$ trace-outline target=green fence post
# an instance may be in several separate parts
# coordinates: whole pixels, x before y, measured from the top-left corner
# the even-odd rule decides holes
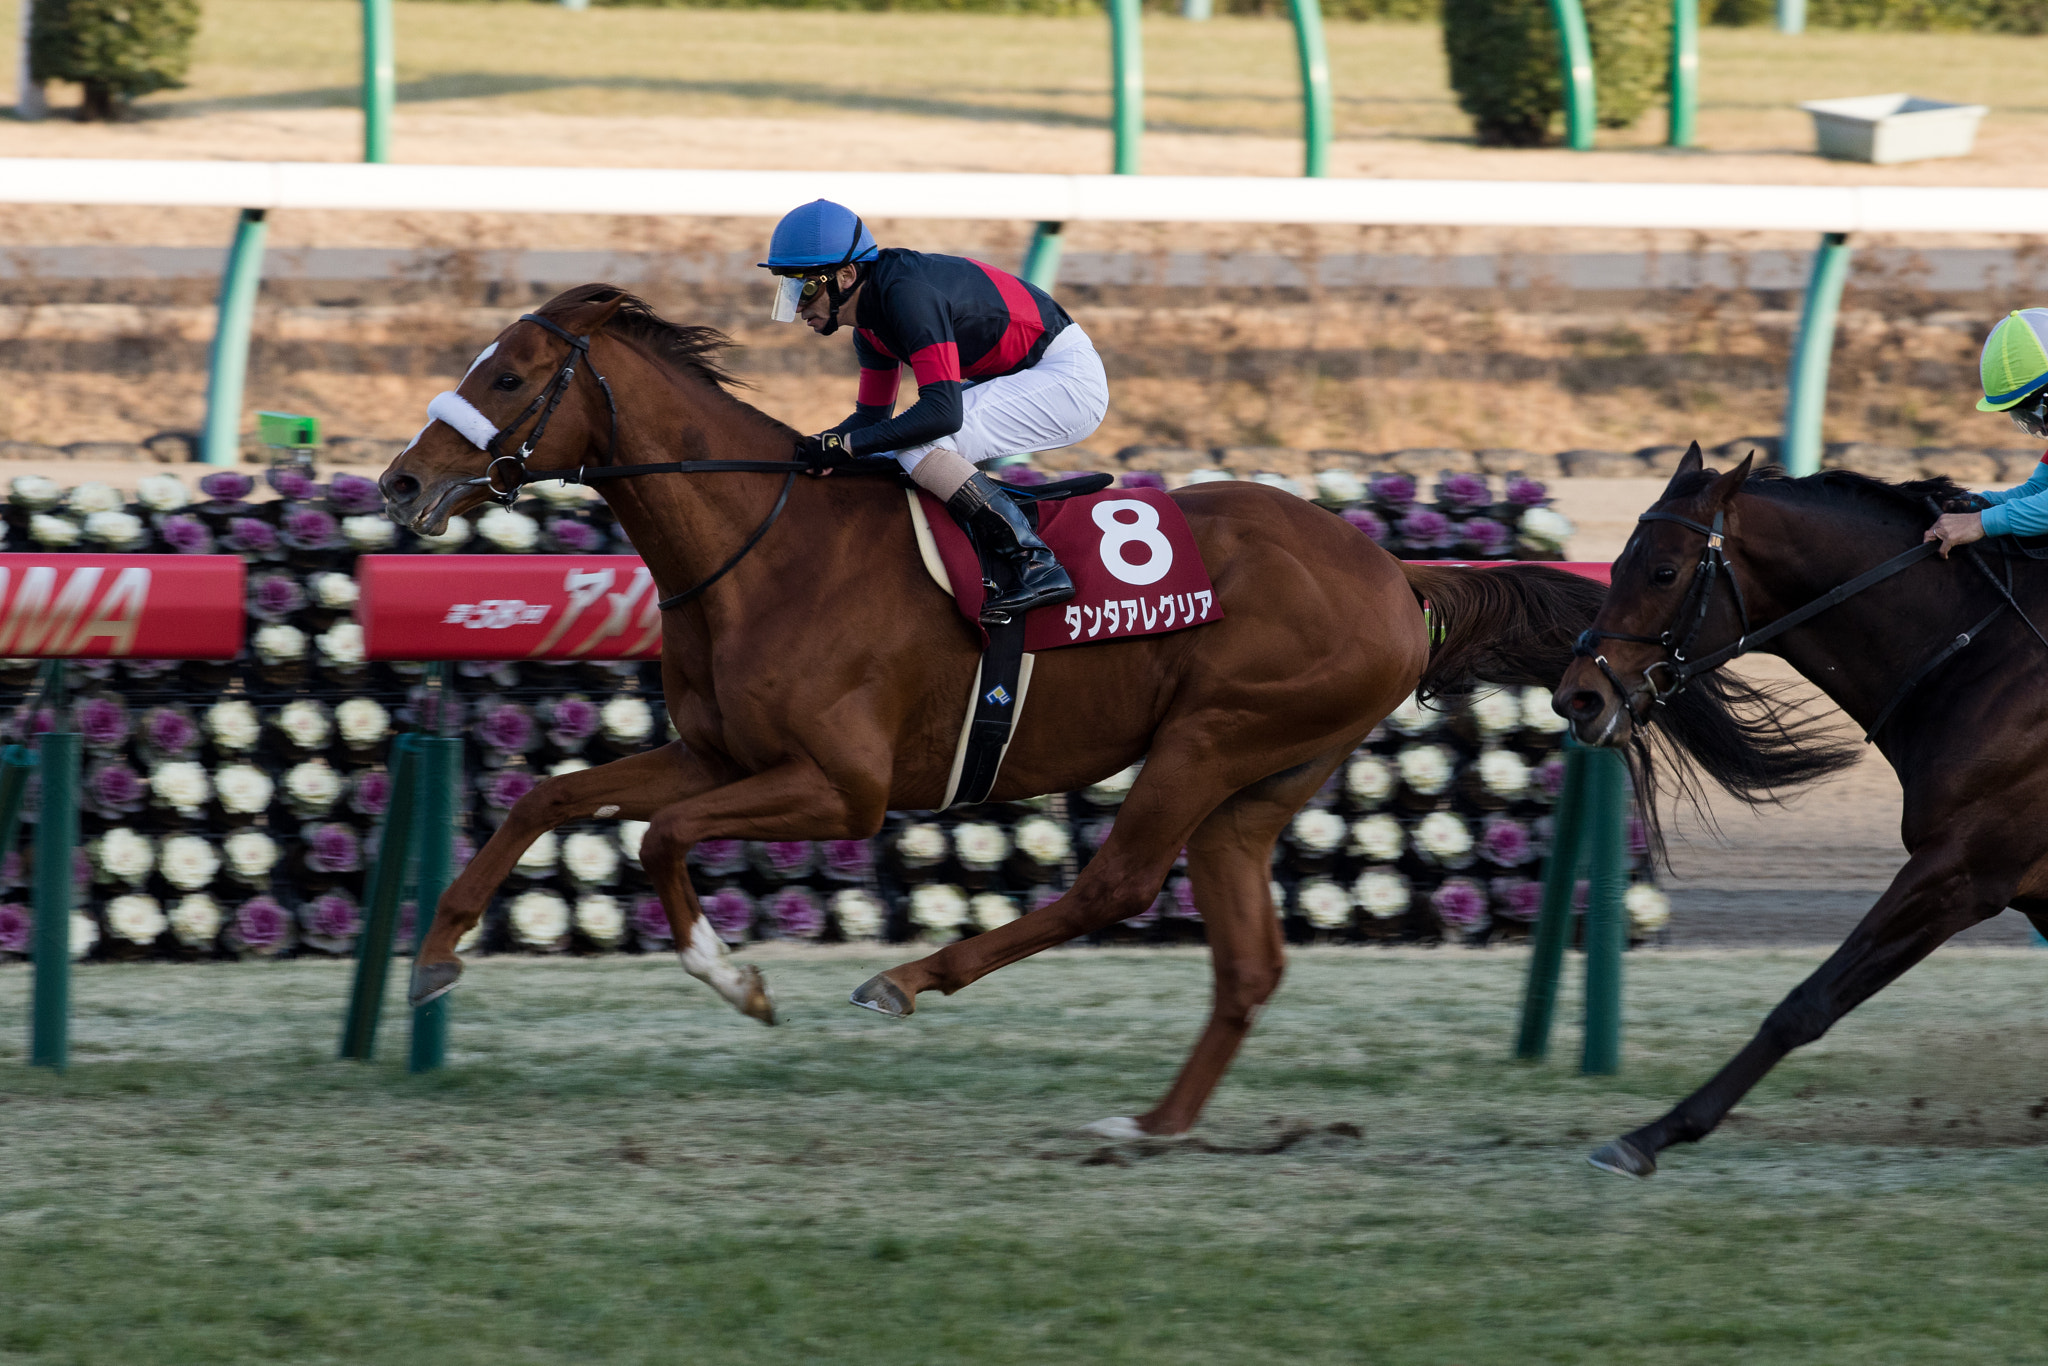
[[[1580,0],[1549,0],[1552,17],[1559,34],[1568,143],[1573,150],[1589,150],[1593,147],[1596,123],[1596,101],[1595,76],[1586,21]]]
[[[1851,250],[1845,233],[1824,233],[1816,253],[1803,304],[1800,327],[1791,364],[1787,410],[1781,444],[1780,460],[1790,475],[1803,476],[1819,471],[1829,374],[1839,306],[1847,276]]]
[[[1055,286],[1062,253],[1064,223],[1060,222],[1040,222],[1036,226],[1024,260],[1021,275],[1029,283],[1049,293]]]
[[[1775,11],[1776,25],[1781,33],[1795,35],[1803,33],[1806,19],[1806,0],[1777,0]]]
[[[1332,119],[1329,68],[1323,26],[1321,0],[1290,0],[1302,85],[1304,141],[1305,145],[1304,176],[1321,177],[1327,174],[1327,163]]]
[[[418,735],[400,735],[392,747],[391,792],[375,862],[366,883],[367,914],[358,939],[356,967],[338,1056],[342,1058],[369,1062],[373,1057],[398,910],[416,829],[414,818]]]
[[[388,161],[389,132],[395,97],[395,62],[391,0],[362,0],[363,36],[362,40],[364,137],[363,162],[382,163]]]
[[[33,752],[23,744],[11,744],[0,750],[0,859],[14,847],[28,779],[35,768]]]
[[[418,836],[416,931],[412,948],[415,962],[432,923],[437,904],[450,879],[457,812],[456,787],[459,781],[462,742],[459,738],[438,737],[419,740],[419,795],[416,820]],[[447,993],[426,1004],[413,1008],[408,1070],[415,1073],[438,1069],[445,1064],[448,999]]]
[[[1622,957],[1627,942],[1623,901],[1627,872],[1625,837],[1629,786],[1624,762],[1616,751],[1602,749],[1588,752],[1588,794],[1586,804],[1590,889],[1585,921],[1585,1014],[1580,1071],[1585,1074],[1614,1074],[1620,1066]]]
[[[1580,853],[1584,849],[1587,786],[1586,749],[1567,737],[1564,755],[1564,782],[1554,810],[1552,847],[1545,863],[1541,910],[1532,938],[1532,952],[1515,1052],[1517,1059],[1542,1059],[1547,1052],[1564,952],[1571,936],[1572,904]]]
[[[1671,41],[1667,146],[1683,148],[1694,146],[1696,137],[1698,57],[1698,0],[1672,0]]]
[[[202,439],[202,460],[209,465],[231,466],[239,462],[241,416],[254,309],[260,281],[266,232],[265,209],[243,209],[221,285],[216,333],[210,359],[205,427]]]
[[[82,738],[73,732],[51,732],[39,737],[40,803],[34,849],[33,890],[33,993],[30,1064],[62,1070],[67,1066],[71,922],[74,908],[73,853],[78,843],[77,786]]]
[[[1138,174],[1140,160],[1140,145],[1143,129],[1143,86],[1140,0],[1109,0],[1112,29],[1112,54],[1114,169],[1115,174]]]

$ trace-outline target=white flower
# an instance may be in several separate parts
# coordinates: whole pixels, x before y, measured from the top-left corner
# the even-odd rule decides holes
[[[288,703],[279,710],[273,722],[296,747],[313,750],[325,747],[332,733],[332,724],[328,710],[324,704],[313,699],[301,698]]]
[[[220,869],[221,859],[211,843],[199,835],[179,834],[166,837],[162,843],[159,855],[159,871],[172,885],[184,891],[197,891],[207,886]]]
[[[228,865],[236,875],[246,880],[254,881],[267,875],[280,857],[280,850],[271,836],[261,830],[246,828],[228,835],[224,847]]]
[[[1550,507],[1531,507],[1523,512],[1519,525],[1520,538],[1546,550],[1562,553],[1566,542],[1575,529],[1571,521]]]
[[[579,507],[589,500],[588,486],[555,479],[547,479],[528,486],[528,490],[549,506],[557,508],[572,509]]]
[[[374,745],[386,735],[391,727],[389,713],[380,703],[369,697],[352,697],[340,703],[335,710],[335,722],[345,743],[352,747],[360,748]]]
[[[143,477],[138,483],[136,501],[151,511],[167,513],[185,508],[191,501],[191,494],[181,480],[171,473],[158,473]]]
[[[1352,825],[1351,852],[1381,862],[1390,862],[1398,858],[1406,843],[1406,836],[1400,824],[1393,816],[1382,813],[1365,817]]]
[[[1521,725],[1522,700],[1514,693],[1503,689],[1490,689],[1473,697],[1469,705],[1470,713],[1481,737],[1491,738],[1512,732]]]
[[[570,757],[558,761],[548,768],[548,777],[561,777],[584,771],[592,767],[590,761],[577,757]]]
[[[1294,844],[1305,851],[1316,854],[1326,854],[1334,852],[1344,840],[1346,824],[1342,817],[1326,809],[1310,808],[1297,813],[1290,825],[1290,836]]]
[[[1197,469],[1189,472],[1184,479],[1184,485],[1193,485],[1210,482],[1222,482],[1234,480],[1235,476],[1225,470],[1211,467]]]
[[[40,512],[56,506],[63,498],[63,488],[54,481],[42,476],[26,475],[13,478],[9,485],[9,503],[33,512]]]
[[[466,953],[475,947],[481,940],[485,931],[485,920],[482,917],[459,937],[455,947],[457,953]]]
[[[1527,791],[1530,780],[1530,767],[1518,753],[1506,750],[1488,749],[1479,756],[1477,770],[1482,787],[1488,792],[1507,799],[1517,798]]]
[[[1356,502],[1365,496],[1365,486],[1355,473],[1341,468],[1318,471],[1314,477],[1318,501],[1333,504],[1342,504]]]
[[[1017,846],[1028,858],[1041,865],[1058,864],[1068,857],[1072,850],[1071,836],[1065,825],[1042,816],[1031,816],[1017,826],[1015,836]]]
[[[896,846],[897,854],[904,864],[913,868],[925,867],[941,861],[948,855],[949,841],[943,828],[933,823],[920,822],[908,825],[899,833]]]
[[[969,915],[973,923],[981,930],[991,930],[1018,919],[1021,913],[1017,904],[1012,898],[998,893],[983,893],[973,897],[969,904]]]
[[[212,785],[203,765],[191,760],[173,760],[161,763],[150,773],[148,781],[152,792],[158,801],[185,815],[196,813],[213,795]]]
[[[155,866],[155,846],[149,838],[128,829],[119,827],[109,830],[90,846],[91,858],[106,878],[138,886],[145,881]]]
[[[239,699],[231,699],[213,704],[205,713],[204,726],[218,748],[238,752],[253,748],[260,737],[260,720],[257,711],[249,702]]]
[[[1353,905],[1351,896],[1335,882],[1326,878],[1313,878],[1302,881],[1297,892],[1297,903],[1304,917],[1316,928],[1330,930],[1344,928],[1350,924]]]
[[[274,783],[265,771],[253,765],[237,763],[222,767],[214,776],[214,788],[224,812],[239,815],[261,814],[269,805],[274,795]]]
[[[559,860],[560,849],[557,837],[553,832],[542,832],[518,858],[516,868],[519,872],[531,875],[545,872],[554,868]]]
[[[1521,695],[1522,723],[1525,728],[1543,734],[1560,734],[1570,723],[1554,710],[1552,692],[1540,687],[1530,686],[1523,689]]]
[[[1452,812],[1432,812],[1418,823],[1414,834],[1417,848],[1441,862],[1460,859],[1472,851],[1473,839],[1469,828],[1463,820]]]
[[[139,944],[152,944],[168,926],[159,902],[153,897],[139,893],[129,893],[111,899],[104,908],[108,931],[117,938]]]
[[[223,922],[222,910],[210,895],[195,892],[182,897],[168,914],[169,925],[179,942],[188,947],[198,948],[208,946],[217,938]]]
[[[65,503],[73,513],[88,517],[94,514],[120,511],[125,505],[125,496],[112,486],[101,481],[88,481],[73,487],[66,496]]]
[[[570,906],[563,897],[551,891],[535,889],[523,893],[513,899],[509,908],[510,923],[515,938],[522,943],[539,947],[552,947],[568,932],[571,921]]]
[[[316,638],[316,645],[322,658],[336,665],[347,667],[362,664],[366,657],[366,652],[363,628],[354,620],[345,619],[336,622],[331,628]]]
[[[348,516],[342,519],[341,528],[348,545],[357,551],[372,552],[385,549],[395,543],[397,528],[383,513]]]
[[[583,831],[569,835],[562,843],[561,862],[566,871],[578,882],[588,886],[601,886],[610,883],[617,875],[620,858],[617,847],[612,840],[598,833]]]
[[[653,712],[647,702],[639,696],[629,694],[615,697],[605,703],[600,712],[600,724],[605,734],[616,741],[633,742],[645,740],[652,732],[654,724]]]
[[[1395,783],[1395,771],[1379,756],[1367,753],[1356,756],[1347,766],[1344,781],[1347,794],[1361,804],[1374,805],[1384,801],[1392,793]]]
[[[839,892],[832,898],[830,905],[843,936],[849,939],[874,937],[881,932],[885,919],[885,909],[875,897],[860,889],[847,889]]]
[[[306,635],[298,628],[286,623],[269,623],[255,632],[252,644],[262,664],[271,665],[302,659],[306,652]]]
[[[963,822],[955,828],[953,836],[955,849],[963,865],[968,868],[983,871],[995,868],[1008,856],[1011,846],[1009,838],[999,826],[982,822]]]
[[[650,822],[633,820],[621,820],[618,825],[618,841],[622,853],[627,860],[637,866],[640,862],[641,848]]]
[[[1086,787],[1085,794],[1089,800],[1098,805],[1109,805],[1120,804],[1134,786],[1143,765],[1139,763]]]
[[[494,507],[480,517],[476,525],[477,534],[498,549],[511,552],[522,552],[530,550],[538,543],[539,524],[532,518],[518,512],[501,507]]]
[[[1250,482],[1279,489],[1299,497],[1306,497],[1305,492],[1297,481],[1285,475],[1261,471],[1251,475]]]
[[[1624,896],[1623,904],[1632,928],[1645,934],[1654,933],[1664,928],[1670,919],[1671,908],[1668,896],[1659,889],[1649,883],[1638,883],[1629,887]]]
[[[967,899],[959,888],[945,884],[922,884],[914,889],[910,898],[909,912],[912,923],[924,930],[943,932],[955,930],[967,918],[969,910]]]
[[[587,937],[601,946],[610,947],[622,939],[625,928],[624,908],[617,898],[602,894],[586,894],[577,899],[574,909],[575,926]]]
[[[284,782],[287,796],[295,805],[315,814],[324,813],[340,795],[343,781],[325,759],[313,758],[296,765],[286,772]]]
[[[30,522],[30,535],[38,545],[54,548],[68,547],[77,543],[82,533],[78,523],[68,518],[46,513],[37,513],[32,516]]]
[[[313,601],[320,607],[335,610],[344,610],[352,607],[359,601],[359,588],[352,576],[332,571],[324,571],[308,577],[306,584]]]
[[[146,526],[139,517],[123,511],[94,512],[86,517],[83,528],[84,537],[104,545],[117,548],[135,545],[147,536]]]
[[[1403,748],[1398,754],[1396,760],[1402,779],[1413,791],[1424,795],[1439,795],[1448,785],[1454,771],[1455,757],[1451,750],[1441,745],[1411,745]]]
[[[1403,914],[1410,908],[1411,894],[1407,882],[1397,873],[1383,869],[1368,869],[1360,875],[1353,885],[1353,896],[1357,904],[1374,918],[1385,919]]]
[[[431,550],[439,551],[456,549],[468,542],[474,533],[471,522],[466,518],[458,515],[450,517],[446,528],[439,534],[418,534],[417,539],[420,544]]]
[[[1384,724],[1397,733],[1406,736],[1419,736],[1435,729],[1441,724],[1443,714],[1422,706],[1415,695],[1411,694],[1388,715]]]
[[[92,917],[74,912],[71,919],[69,942],[70,955],[74,960],[81,959],[90,953],[99,941],[100,935],[98,924]]]

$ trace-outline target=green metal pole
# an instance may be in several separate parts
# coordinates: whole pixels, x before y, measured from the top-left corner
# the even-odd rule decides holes
[[[1549,0],[1553,21],[1559,33],[1568,145],[1575,150],[1589,150],[1593,148],[1596,123],[1595,76],[1587,27],[1580,0]]]
[[[1305,151],[1304,176],[1321,177],[1326,175],[1332,116],[1329,67],[1323,27],[1321,0],[1290,0],[1301,76]]]
[[[1806,19],[1806,0],[1776,0],[1776,22],[1778,30],[1785,34],[1796,35],[1804,33]]]
[[[1682,148],[1695,146],[1696,133],[1698,64],[1698,0],[1672,0],[1671,45],[1669,81],[1670,87],[1666,145]]]
[[[1815,255],[1791,366],[1789,394],[1780,457],[1787,471],[1797,477],[1819,471],[1829,372],[1840,302],[1848,271],[1851,250],[1845,233],[1825,233]]]
[[[232,466],[239,461],[240,426],[254,308],[259,286],[266,233],[265,209],[242,209],[219,295],[217,327],[210,360],[206,421],[202,441],[202,460],[209,465]]]
[[[395,62],[391,0],[362,0],[363,16],[362,58],[363,62],[364,163],[382,163],[388,161],[389,134],[395,98]]]
[[[0,750],[0,858],[13,848],[18,831],[19,819],[29,776],[35,769],[34,753],[25,745],[14,744]]]
[[[1022,278],[1040,289],[1051,292],[1055,286],[1062,253],[1064,223],[1060,222],[1039,222],[1036,227],[1024,260]]]
[[[1625,835],[1628,784],[1625,766],[1619,753],[1605,749],[1589,752],[1589,792],[1586,806],[1591,884],[1585,923],[1585,1018],[1580,1071],[1585,1074],[1609,1075],[1620,1071],[1622,956],[1627,942],[1623,901],[1627,873]]]
[[[437,902],[451,879],[454,829],[457,817],[455,789],[459,780],[462,742],[459,738],[436,737],[419,740],[419,797],[417,811],[417,914],[413,953],[415,962],[433,921]],[[447,994],[413,1009],[408,1068],[415,1073],[438,1069],[445,1064],[448,998]]]
[[[416,829],[414,818],[418,735],[401,735],[393,745],[391,795],[384,821],[376,861],[366,882],[366,916],[358,941],[357,960],[339,1055],[342,1059],[372,1061],[401,895]]]
[[[1143,81],[1140,0],[1109,0],[1112,29],[1112,54],[1114,169],[1115,174],[1135,174],[1139,172],[1141,138],[1143,131]]]
[[[1546,861],[1541,909],[1533,936],[1532,953],[1514,1056],[1535,1061],[1547,1053],[1563,956],[1571,934],[1573,892],[1584,839],[1587,777],[1585,748],[1567,738],[1564,756],[1564,782],[1554,812],[1552,848]]]
[[[71,923],[74,906],[72,856],[78,842],[77,786],[82,742],[79,734],[51,732],[39,738],[40,806],[34,849],[33,890],[33,993],[30,1064],[62,1070],[67,1066]]]

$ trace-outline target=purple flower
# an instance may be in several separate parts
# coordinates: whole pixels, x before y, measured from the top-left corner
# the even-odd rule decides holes
[[[470,836],[458,829],[454,836],[453,862],[458,868],[467,866],[474,858],[477,852],[477,846]]]
[[[1448,878],[1431,896],[1431,903],[1446,927],[1461,931],[1469,931],[1479,928],[1485,920],[1487,897],[1482,888],[1470,878]]]
[[[729,887],[718,890],[702,900],[704,912],[714,931],[727,943],[737,943],[744,940],[753,920],[755,908],[752,899],[739,889]]]
[[[317,509],[301,508],[288,512],[284,517],[281,535],[284,542],[292,548],[305,551],[317,551],[335,548],[342,543],[338,522],[331,514]]]
[[[1455,542],[1456,532],[1450,520],[1442,514],[1425,508],[1416,508],[1400,519],[1398,526],[1403,537],[1411,547],[1428,549],[1439,548]]]
[[[287,465],[275,465],[266,471],[266,480],[283,498],[291,500],[303,500],[316,496],[319,486],[312,478],[300,469]]]
[[[635,929],[643,938],[665,942],[673,941],[673,930],[665,909],[657,896],[643,895],[634,901],[632,912],[632,922]]]
[[[556,549],[564,553],[585,554],[595,552],[602,543],[602,536],[594,527],[573,518],[564,517],[551,520],[545,528],[547,536]]]
[[[763,847],[766,858],[774,875],[784,877],[798,876],[810,869],[814,860],[814,852],[811,843],[803,841],[769,841]]]
[[[75,848],[71,854],[72,881],[75,887],[82,889],[90,884],[93,874],[90,858],[82,848]]]
[[[160,678],[177,670],[182,661],[172,660],[125,659],[122,666],[131,679],[148,680]]]
[[[1507,550],[1511,537],[1509,529],[1501,523],[1488,518],[1473,518],[1463,524],[1461,529],[1466,540],[1473,544],[1481,556],[1489,558],[1499,556]]]
[[[1494,816],[1486,821],[1479,843],[1481,856],[1494,864],[1505,867],[1519,866],[1532,856],[1533,847],[1529,832],[1522,823],[1509,817]]]
[[[354,937],[361,930],[361,919],[353,899],[341,893],[327,893],[314,899],[306,910],[305,916],[308,932],[321,938],[331,940],[346,940]]]
[[[852,881],[865,879],[873,868],[873,853],[869,842],[864,840],[838,840],[825,842],[823,851],[825,868],[828,876],[838,880]]]
[[[383,499],[377,484],[368,478],[343,473],[334,475],[328,486],[327,497],[328,503],[345,516],[379,512],[383,506]]]
[[[94,765],[86,774],[85,785],[89,805],[102,816],[132,813],[140,809],[146,797],[145,783],[132,767],[118,760],[108,760]]]
[[[1532,773],[1532,780],[1546,800],[1555,801],[1559,795],[1563,786],[1565,767],[1562,755],[1553,755],[1537,766]]]
[[[1119,483],[1121,487],[1129,489],[1156,489],[1162,491],[1166,490],[1166,481],[1162,475],[1151,471],[1131,471],[1122,475]]]
[[[170,707],[159,707],[148,712],[144,719],[144,732],[149,745],[167,754],[181,754],[196,744],[199,738],[199,731],[190,718],[181,711]]]
[[[224,543],[230,550],[247,555],[268,555],[276,550],[278,542],[276,531],[268,523],[252,517],[238,517],[230,519]]]
[[[1171,911],[1181,919],[1199,922],[1203,919],[1196,904],[1191,881],[1186,878],[1172,880],[1168,887],[1172,900]]]
[[[500,809],[508,810],[537,786],[536,781],[530,773],[520,769],[506,769],[491,775],[485,787],[485,799],[488,805]]]
[[[1046,886],[1033,895],[1029,910],[1034,911],[1051,905],[1058,901],[1063,894],[1056,889]]]
[[[205,525],[197,518],[182,513],[165,517],[158,527],[162,538],[172,549],[182,554],[205,554],[213,550],[213,537]]]
[[[596,732],[601,720],[599,708],[585,698],[572,696],[555,700],[550,713],[551,735],[559,739],[573,742],[584,740]]]
[[[450,690],[445,693],[419,684],[409,691],[409,698],[417,724],[429,733],[440,734],[447,730],[442,724],[441,712],[444,696],[451,724],[458,728],[464,724],[466,712],[464,701],[460,695]]]
[[[288,918],[280,903],[268,896],[256,896],[241,904],[235,911],[235,933],[244,945],[257,950],[277,947],[282,943],[288,927]]]
[[[1340,514],[1344,520],[1375,542],[1383,542],[1387,535],[1387,526],[1384,520],[1368,509],[1361,507],[1348,508]]]
[[[20,850],[10,850],[0,861],[0,885],[9,886],[22,885],[26,870],[24,856]]]
[[[530,714],[522,707],[507,703],[490,708],[478,724],[477,737],[481,743],[490,748],[505,753],[523,752],[531,746],[534,736],[534,726]]]
[[[1119,923],[1134,928],[1140,928],[1152,925],[1160,919],[1162,908],[1170,899],[1170,895],[1163,890],[1160,894],[1142,910],[1125,918]]]
[[[1534,920],[1541,910],[1542,884],[1534,880],[1502,877],[1492,880],[1491,892],[1496,914],[1503,918],[1525,922]]]
[[[110,749],[124,744],[130,735],[130,725],[126,708],[118,701],[105,697],[91,697],[82,701],[77,710],[77,722],[85,744],[96,749]]]
[[[712,876],[722,876],[737,871],[745,864],[745,846],[743,841],[722,839],[702,841],[691,850],[691,857],[703,871]]]
[[[356,871],[361,865],[361,837],[350,827],[337,821],[313,825],[307,833],[306,865],[313,872],[332,875]]]
[[[238,472],[220,471],[204,476],[199,483],[200,491],[210,499],[220,502],[236,502],[242,500],[253,490],[254,482],[251,478]]]
[[[264,620],[277,621],[289,616],[304,607],[307,601],[305,592],[295,577],[285,573],[273,573],[257,576],[250,585],[248,608],[250,614]]]
[[[1002,482],[1017,487],[1033,487],[1051,482],[1047,475],[1033,468],[1021,465],[1003,468],[997,472]]]
[[[771,900],[770,913],[778,937],[789,939],[814,939],[824,927],[824,911],[815,893],[803,888],[792,887],[781,890]]]
[[[351,808],[360,814],[373,817],[383,815],[388,806],[391,790],[391,779],[388,771],[380,768],[362,770],[353,779],[349,801]]]
[[[1373,474],[1368,480],[1368,495],[1371,500],[1395,512],[1403,511],[1414,503],[1416,492],[1415,481],[1408,476],[1396,473]]]
[[[56,716],[53,708],[45,707],[37,710],[29,720],[28,725],[29,732],[33,735],[40,735],[52,732],[56,727]]]
[[[1493,501],[1485,477],[1470,473],[1452,473],[1440,480],[1437,487],[1437,498],[1439,503],[1462,509],[1485,507]]]
[[[406,900],[400,904],[395,933],[395,942],[402,946],[411,946],[417,938],[418,914],[418,905],[416,901]]]
[[[1650,850],[1647,829],[1639,816],[1632,814],[1627,818],[1626,831],[1627,845],[1631,855],[1638,858],[1646,856]]]
[[[1510,475],[1506,481],[1505,492],[1506,502],[1518,507],[1533,507],[1547,505],[1551,500],[1546,487],[1542,482],[1519,475]]]
[[[29,909],[20,903],[0,903],[0,952],[19,953],[27,952],[32,929],[32,919]]]

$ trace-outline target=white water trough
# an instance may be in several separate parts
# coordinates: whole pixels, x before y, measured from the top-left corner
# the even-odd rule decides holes
[[[1818,153],[1826,157],[1882,164],[1969,155],[1979,121],[1988,111],[1987,106],[1947,103],[1899,93],[1804,102],[1799,106],[1813,117]]]

